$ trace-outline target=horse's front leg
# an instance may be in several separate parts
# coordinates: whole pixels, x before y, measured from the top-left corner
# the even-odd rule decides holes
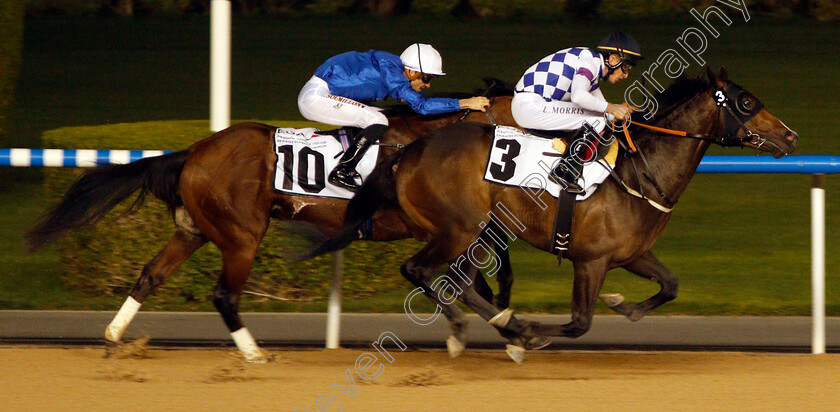
[[[654,256],[652,252],[647,251],[640,258],[622,267],[641,277],[653,280],[660,284],[660,291],[655,295],[642,302],[634,304],[625,304],[623,295],[616,293],[602,294],[601,298],[611,309],[625,316],[632,321],[637,321],[647,314],[663,304],[676,298],[678,289],[678,278]]]
[[[598,260],[582,262],[574,261],[574,277],[571,310],[572,308],[572,321],[564,325],[542,324],[536,324],[531,326],[536,333],[543,336],[558,336],[576,338],[588,332],[591,327],[595,306],[598,300],[598,295],[603,284],[608,267],[606,257]]]

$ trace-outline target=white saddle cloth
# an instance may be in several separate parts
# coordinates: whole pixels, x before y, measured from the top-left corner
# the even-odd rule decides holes
[[[277,159],[274,186],[276,190],[289,194],[319,197],[350,199],[355,194],[343,188],[332,184],[327,181],[327,177],[332,169],[338,164],[341,153],[348,147],[349,143],[343,136],[340,143],[335,137],[328,135],[317,135],[318,130],[314,128],[297,129],[293,128],[278,128],[275,133],[274,140],[274,149]],[[369,175],[375,166],[379,150],[379,145],[372,145],[364,155],[356,168],[363,180]]]
[[[497,126],[484,177],[488,181],[509,186],[527,187],[539,191],[545,190],[556,199],[559,195],[561,186],[552,179],[547,178],[549,173],[558,159],[556,150],[552,148],[552,140],[541,137],[534,136],[514,127],[502,126]],[[586,199],[594,193],[598,185],[604,181],[609,175],[609,168],[614,168],[618,145],[614,140],[607,156],[603,159],[585,164],[577,182],[585,189],[585,193],[578,195],[576,200],[581,201]]]

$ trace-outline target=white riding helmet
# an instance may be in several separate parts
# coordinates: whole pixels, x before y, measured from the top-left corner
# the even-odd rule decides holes
[[[407,48],[399,57],[406,68],[426,74],[441,76],[446,75],[442,70],[442,60],[440,54],[429,44],[414,43]]]

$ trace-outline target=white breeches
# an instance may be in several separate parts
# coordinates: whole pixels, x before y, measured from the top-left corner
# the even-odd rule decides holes
[[[571,102],[557,101],[558,100],[547,101],[539,94],[524,92],[522,93],[515,93],[511,105],[512,114],[517,124],[525,128],[543,130],[576,130],[583,127],[584,122],[589,122],[600,134],[606,126],[606,121],[603,113],[589,111],[581,108]]]
[[[298,97],[298,107],[301,113],[306,119],[327,124],[341,126],[351,126],[363,128],[376,124],[388,125],[388,119],[378,108],[372,107],[347,98],[331,94],[326,81],[314,76],[304,85]]]

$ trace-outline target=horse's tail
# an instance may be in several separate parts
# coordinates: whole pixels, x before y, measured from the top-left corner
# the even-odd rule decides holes
[[[356,239],[359,227],[373,216],[375,212],[384,206],[397,206],[398,202],[395,189],[394,165],[398,162],[404,152],[402,149],[384,158],[371,173],[351,200],[348,205],[343,226],[336,235],[328,239],[304,255],[300,260],[307,260],[323,254],[343,249],[350,245]]]
[[[39,218],[34,227],[25,233],[25,245],[31,253],[46,245],[65,232],[94,223],[103,217],[118,204],[140,189],[140,194],[126,213],[133,211],[141,205],[147,194],[151,193],[165,203],[169,209],[173,210],[183,204],[178,187],[180,176],[188,155],[188,151],[181,151],[160,156],[142,159],[128,164],[103,166],[85,172],[70,188],[59,203]]]

